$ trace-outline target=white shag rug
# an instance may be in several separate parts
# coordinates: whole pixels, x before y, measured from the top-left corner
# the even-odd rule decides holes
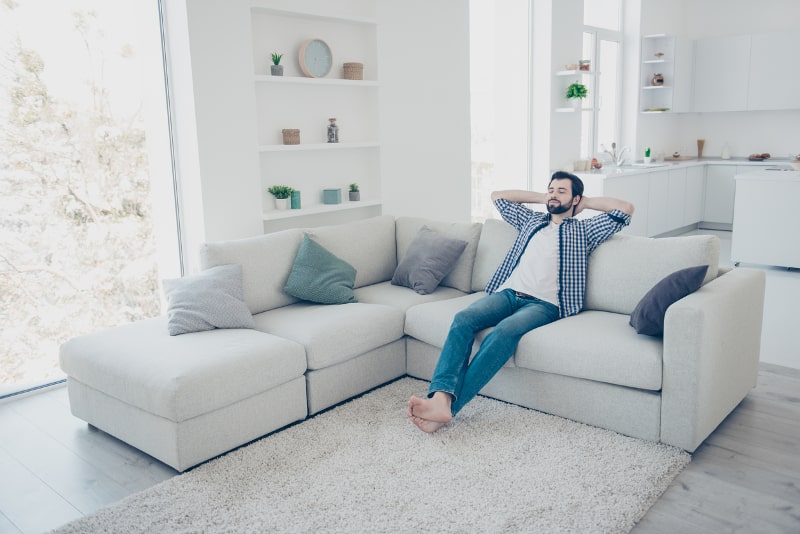
[[[58,533],[247,532],[537,532],[628,533],[690,460],[688,453],[673,447],[637,439],[479,396],[451,422],[434,434],[423,433],[404,417],[408,396],[425,394],[428,382],[405,378],[232,452],[58,529]]]

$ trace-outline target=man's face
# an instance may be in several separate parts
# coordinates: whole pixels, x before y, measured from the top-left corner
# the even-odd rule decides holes
[[[573,197],[572,192],[572,184],[570,179],[556,179],[551,181],[548,190],[548,196],[547,209],[550,214],[562,214],[571,210],[573,206],[578,201],[578,197]]]

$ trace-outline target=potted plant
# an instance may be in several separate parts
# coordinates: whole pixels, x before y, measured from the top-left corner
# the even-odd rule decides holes
[[[357,183],[351,183],[349,186],[349,200],[352,201],[359,201],[360,199],[360,192],[359,187]]]
[[[575,107],[580,107],[581,103],[581,100],[587,97],[588,93],[586,86],[578,81],[576,81],[567,87],[566,94],[566,98],[572,102]]]
[[[268,188],[268,192],[272,194],[275,198],[275,204],[277,209],[289,209],[290,199],[293,188],[285,185],[276,185]]]
[[[283,76],[283,66],[279,64],[283,55],[276,52],[271,53],[272,64],[270,68],[271,68],[271,74],[274,76]]]

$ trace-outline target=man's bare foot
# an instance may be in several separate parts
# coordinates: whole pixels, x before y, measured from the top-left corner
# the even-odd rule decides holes
[[[424,432],[429,433],[433,433],[446,424],[446,423],[437,422],[428,420],[415,416],[408,417],[418,428]]]
[[[421,419],[442,424],[447,423],[452,420],[451,404],[452,398],[448,393],[437,391],[431,399],[422,399],[413,395],[408,402],[408,409],[407,413],[408,417],[417,417]]]

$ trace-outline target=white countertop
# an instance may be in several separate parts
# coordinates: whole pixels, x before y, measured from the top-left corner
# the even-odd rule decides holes
[[[775,157],[762,161],[751,161],[747,158],[732,158],[728,159],[712,158],[693,159],[689,160],[656,162],[646,165],[640,162],[631,165],[627,164],[621,167],[616,167],[612,164],[596,170],[574,172],[583,179],[602,179],[665,171],[674,169],[705,165],[721,165],[752,166],[755,172],[761,168],[786,165],[790,161],[788,157],[782,158]],[[764,171],[770,174],[794,174],[790,171]]]
[[[743,173],[735,176],[735,180],[748,181],[761,181],[765,180],[778,181],[800,181],[800,171],[779,171],[759,170],[755,170],[752,172]]]

